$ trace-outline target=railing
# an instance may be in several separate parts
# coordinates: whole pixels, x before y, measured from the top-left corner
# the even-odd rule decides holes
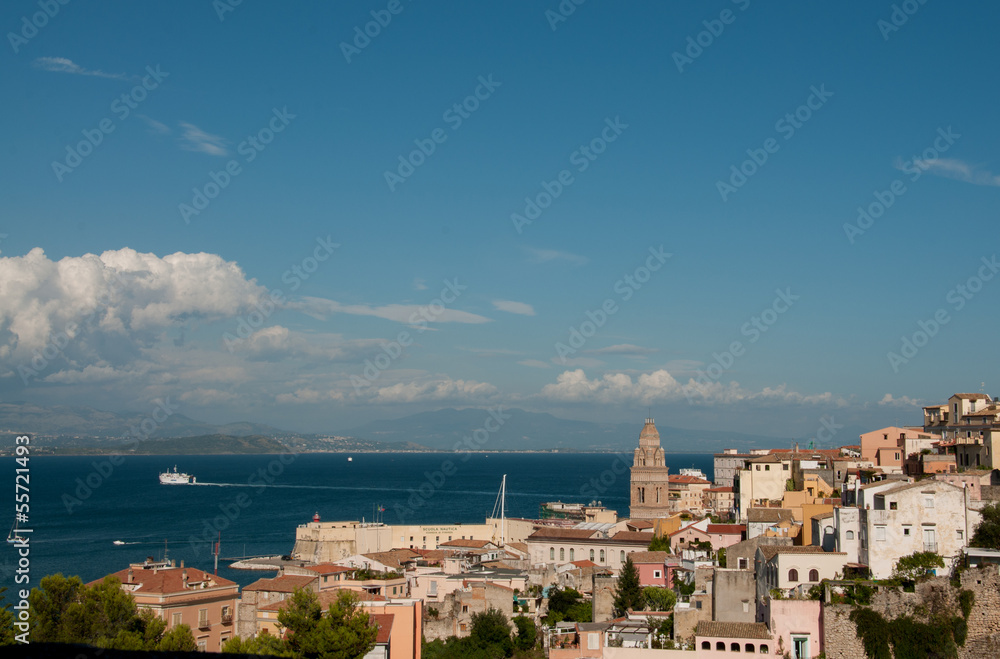
[[[221,615],[221,622],[224,624],[231,624],[233,617],[232,613],[228,612],[223,612]]]
[[[207,618],[199,618],[198,624],[198,628],[201,629],[207,629],[211,627],[210,623]]]
[[[938,544],[935,542],[923,542],[923,552],[930,552],[937,553],[938,549]]]

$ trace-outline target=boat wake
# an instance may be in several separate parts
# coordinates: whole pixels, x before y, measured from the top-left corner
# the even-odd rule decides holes
[[[188,484],[192,486],[237,487],[291,489],[302,489],[348,491],[361,491],[365,492],[372,491],[413,493],[417,488],[372,487],[352,486],[295,485],[287,484],[243,483],[227,483],[195,482]],[[549,497],[554,498],[572,496],[572,494],[550,494],[531,492],[520,493],[516,492],[507,492],[507,497]],[[450,494],[475,495],[490,495],[495,494],[490,491],[446,490]]]

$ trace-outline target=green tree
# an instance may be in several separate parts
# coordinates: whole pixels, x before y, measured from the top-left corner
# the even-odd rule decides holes
[[[662,551],[671,552],[669,537],[665,535],[660,535],[653,538],[648,547],[648,551]]]
[[[514,648],[508,619],[502,612],[491,607],[483,612],[473,614],[471,619],[470,640],[473,646],[481,649],[490,651],[491,656],[496,651],[502,652],[502,656],[509,657],[513,655]]]
[[[653,587],[645,587],[642,591],[647,610],[654,611],[672,611],[677,599],[676,594],[671,590],[667,588]]]
[[[970,546],[983,548],[987,548],[1000,550],[1000,503],[994,503],[986,506],[981,512],[982,519],[976,528],[970,542]]]
[[[630,555],[628,556],[618,578],[613,605],[616,616],[623,616],[628,609],[641,610],[645,604],[638,574]]]
[[[289,648],[286,642],[275,636],[268,634],[263,634],[251,639],[243,639],[238,636],[234,636],[223,645],[222,652],[227,653],[250,655],[257,655],[283,657],[296,657],[295,653]]]
[[[901,557],[896,563],[892,577],[904,581],[917,581],[923,579],[932,574],[932,570],[937,567],[944,567],[944,559],[935,552],[916,552],[910,555]]]
[[[5,602],[5,597],[6,587],[0,587],[0,646],[13,644],[15,642],[14,617],[10,604]]]
[[[516,616],[513,620],[517,629],[517,635],[515,645],[517,650],[526,651],[532,649],[536,643],[537,629],[535,623],[532,619],[525,616]]]
[[[547,623],[552,624],[564,621],[589,622],[592,618],[592,608],[591,603],[583,599],[582,594],[571,588],[562,589],[552,588],[549,593]]]
[[[357,596],[350,591],[343,590],[338,592],[337,600],[330,605],[324,616],[316,594],[312,591],[297,589],[293,595],[287,607],[278,612],[278,623],[289,631],[287,644],[294,654],[305,659],[319,658],[330,659],[353,659],[364,655],[374,647],[378,629],[370,623],[370,617],[357,604]]]

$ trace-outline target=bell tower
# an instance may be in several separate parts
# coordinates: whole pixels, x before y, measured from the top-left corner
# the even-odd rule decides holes
[[[630,471],[630,518],[654,518],[668,515],[669,479],[668,468],[665,464],[665,452],[661,446],[659,434],[652,418],[647,418],[640,434],[638,447],[634,451],[633,464]]]

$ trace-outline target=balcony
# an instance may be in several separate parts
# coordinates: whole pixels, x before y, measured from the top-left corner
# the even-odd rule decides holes
[[[203,630],[208,629],[212,626],[207,618],[199,618],[198,624],[198,628]]]
[[[938,544],[935,542],[923,542],[923,552],[929,552],[938,553]]]
[[[222,624],[232,624],[233,616],[231,612],[223,612],[221,615],[221,620]]]

